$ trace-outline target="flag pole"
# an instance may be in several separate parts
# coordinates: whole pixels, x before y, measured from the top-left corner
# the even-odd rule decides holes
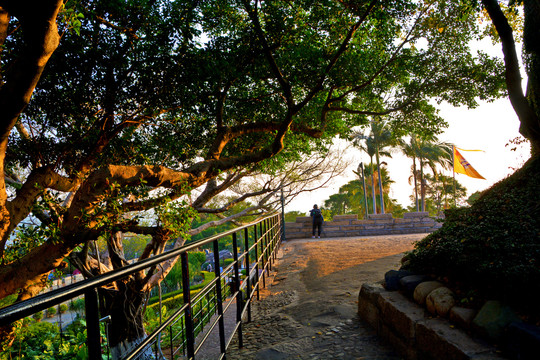
[[[455,168],[454,164],[455,160],[455,145],[452,145],[452,161],[453,179],[453,183],[454,207],[457,207],[456,194],[456,187],[455,172]]]

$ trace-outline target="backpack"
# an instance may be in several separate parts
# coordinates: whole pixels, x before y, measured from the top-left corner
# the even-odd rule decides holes
[[[314,219],[315,220],[319,220],[323,221],[324,220],[322,214],[321,210],[317,208],[317,209],[310,210],[312,211],[312,215]]]

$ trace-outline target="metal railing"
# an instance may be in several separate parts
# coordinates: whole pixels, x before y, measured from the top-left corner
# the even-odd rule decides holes
[[[235,334],[237,334],[239,347],[243,347],[242,325],[245,318],[251,322],[251,304],[254,297],[260,298],[260,286],[266,287],[266,279],[276,258],[278,248],[282,238],[282,218],[278,215],[273,215],[255,223],[237,228],[184,246],[107,273],[39,295],[30,299],[0,309],[0,327],[84,294],[86,315],[87,343],[89,359],[101,359],[102,350],[100,340],[100,321],[98,288],[157,265],[172,258],[180,256],[182,271],[182,287],[184,304],[166,319],[160,319],[160,324],[139,344],[121,357],[122,360],[136,359],[144,351],[152,351],[156,358],[177,359],[194,359],[213,330],[217,327],[219,339],[219,359],[223,358]],[[188,253],[211,243],[213,250],[214,278],[192,297],[189,277]],[[233,261],[227,266],[220,270],[219,241],[232,238]],[[236,306],[233,332],[225,333],[225,313]],[[167,356],[162,351],[162,344],[168,346]],[[240,272],[242,263],[245,267],[244,274]]]

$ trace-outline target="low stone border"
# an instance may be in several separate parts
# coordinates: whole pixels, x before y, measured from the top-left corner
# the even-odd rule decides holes
[[[378,284],[363,284],[359,294],[358,311],[359,316],[373,327],[379,336],[390,343],[396,351],[409,360],[423,359],[444,360],[469,360],[506,359],[492,346],[480,340],[473,339],[464,331],[452,326],[445,320],[438,318],[433,318],[421,307],[407,299],[404,295],[396,291],[388,291]]]
[[[361,236],[384,235],[400,234],[423,233],[430,233],[440,228],[442,224],[429,216],[428,212],[413,212],[411,213],[405,213],[402,218],[393,218],[392,213],[380,214],[369,214],[367,219],[358,220],[358,214],[342,215],[337,215],[330,219],[325,220],[322,227],[322,237],[342,237]],[[289,222],[285,223],[285,231],[287,239],[308,238],[312,236],[312,221],[311,217],[297,217],[295,222]]]

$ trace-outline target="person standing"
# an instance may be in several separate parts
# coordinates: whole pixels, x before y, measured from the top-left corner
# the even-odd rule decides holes
[[[316,232],[317,229],[317,235],[320,239],[322,224],[324,220],[321,211],[316,204],[312,207],[314,208],[310,210],[310,215],[312,218],[312,238],[315,238]]]

